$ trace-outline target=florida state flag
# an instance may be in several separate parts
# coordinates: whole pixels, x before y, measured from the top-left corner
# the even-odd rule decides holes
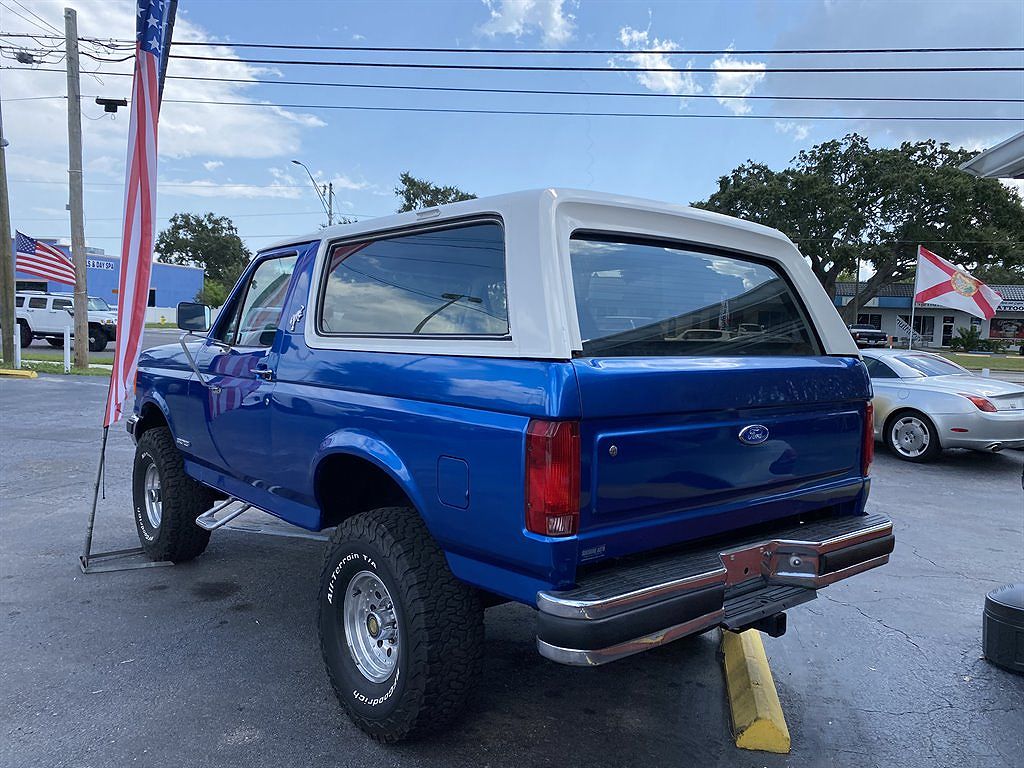
[[[967,272],[919,245],[915,289],[915,303],[929,303],[960,310],[981,318],[991,319],[1002,300],[1000,296],[988,286],[975,278]]]

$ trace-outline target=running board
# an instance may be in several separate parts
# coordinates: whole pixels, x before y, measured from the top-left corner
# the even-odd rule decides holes
[[[238,499],[233,498],[229,498],[210,509],[197,517],[195,521],[196,525],[207,531],[212,531],[217,530],[241,515],[253,506],[247,503],[242,503],[242,506],[228,513],[223,517],[218,519],[216,515],[233,504],[240,503]]]

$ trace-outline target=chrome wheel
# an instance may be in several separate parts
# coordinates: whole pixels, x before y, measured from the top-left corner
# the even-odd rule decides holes
[[[932,438],[928,427],[919,417],[907,415],[900,418],[893,423],[890,434],[890,442],[896,452],[902,456],[909,458],[918,458],[927,451]]]
[[[159,528],[162,516],[162,493],[159,473],[155,463],[150,463],[146,470],[144,481],[145,507],[148,520],[150,525],[154,530]]]
[[[388,591],[377,575],[368,571],[360,571],[353,576],[348,585],[342,607],[345,636],[350,653],[362,675],[372,683],[381,683],[388,679],[397,665],[400,649],[400,640],[394,604]]]

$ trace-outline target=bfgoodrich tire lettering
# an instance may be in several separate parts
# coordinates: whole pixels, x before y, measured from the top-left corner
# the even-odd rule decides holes
[[[146,431],[138,441],[133,469],[133,513],[139,538],[144,551],[151,559],[183,562],[195,558],[205,550],[211,534],[195,525],[195,519],[212,505],[213,497],[211,491],[186,474],[182,458],[174,443],[170,430],[165,427],[156,427]],[[159,513],[155,513],[151,505],[147,507],[147,495],[153,502],[154,483],[159,496]]]
[[[442,553],[414,509],[394,507],[378,509],[355,516],[341,524],[332,536],[321,578],[318,622],[323,658],[335,693],[353,722],[377,741],[394,742],[440,728],[460,713],[481,669],[483,642],[483,613],[476,591],[453,576]],[[350,583],[366,583],[366,572],[381,581],[391,599],[397,627],[398,662],[384,681],[375,683],[360,671],[347,639],[344,618]]]

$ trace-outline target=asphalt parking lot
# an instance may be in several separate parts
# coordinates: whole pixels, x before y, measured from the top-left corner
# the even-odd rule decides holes
[[[936,465],[910,466],[879,452],[870,506],[894,518],[898,543],[890,565],[825,590],[817,600],[790,612],[789,633],[765,642],[794,743],[791,756],[743,752],[733,747],[715,637],[709,634],[597,669],[562,668],[539,657],[533,649],[532,611],[518,605],[488,611],[485,671],[465,717],[455,729],[418,743],[383,748],[365,737],[341,714],[323,671],[313,623],[322,542],[220,531],[200,560],[182,566],[83,576],[78,567],[97,459],[105,382],[97,379],[43,376],[36,380],[0,380],[0,654],[0,765],[7,766],[454,766],[891,766],[1017,766],[1024,764],[1024,678],[996,669],[979,657],[984,593],[1004,582],[1024,578],[1024,453],[949,453]],[[106,489],[96,529],[99,550],[137,545],[128,501],[132,443],[120,425],[111,431]]]

